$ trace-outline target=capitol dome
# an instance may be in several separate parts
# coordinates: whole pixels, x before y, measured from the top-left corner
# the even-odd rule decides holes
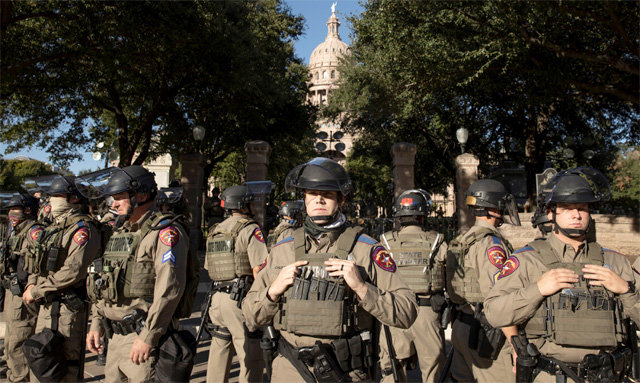
[[[318,45],[313,51],[309,60],[310,80],[310,86],[312,89],[319,86],[325,89],[334,83],[338,78],[340,74],[336,71],[341,56],[349,52],[349,48],[347,44],[340,39],[339,30],[340,23],[333,10],[331,15],[327,22],[328,32],[324,42]]]

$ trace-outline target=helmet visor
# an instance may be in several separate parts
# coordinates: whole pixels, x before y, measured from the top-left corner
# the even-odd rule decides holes
[[[90,200],[102,198],[105,196],[104,191],[110,177],[118,168],[113,167],[106,169],[100,170],[80,176],[75,179],[75,183],[78,190],[82,195],[84,197]]]
[[[250,181],[243,183],[247,188],[247,195],[269,195],[274,188],[274,185],[272,181],[266,180],[268,181]]]
[[[354,185],[342,166],[334,162],[321,157],[318,157],[304,164],[296,166],[293,170],[290,171],[285,180],[285,191],[288,192],[300,189],[335,191],[340,191],[344,196],[348,195],[354,191]]]
[[[514,196],[511,194],[506,194],[501,201],[502,205],[502,214],[504,222],[511,225],[517,226],[521,226],[521,222],[519,216],[516,202]]]
[[[37,192],[41,192],[46,193],[46,191],[50,186],[54,180],[60,176],[56,174],[49,175],[38,177],[25,179],[22,186],[26,189],[29,194],[33,195]]]
[[[164,188],[160,189],[157,197],[155,198],[158,200],[164,200],[163,203],[174,204],[180,202],[183,196],[184,192],[184,187],[172,187],[170,188]]]

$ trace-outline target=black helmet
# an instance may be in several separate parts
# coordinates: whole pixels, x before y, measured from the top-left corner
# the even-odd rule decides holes
[[[25,211],[25,215],[32,216],[36,216],[38,211],[39,203],[38,199],[26,193],[21,193],[14,196],[6,203],[4,207],[9,209],[17,207],[21,207]],[[30,209],[30,213],[26,214],[26,209]]]
[[[345,196],[349,195],[354,189],[352,181],[343,166],[330,159],[322,157],[317,157],[306,163],[298,166],[291,170],[287,176],[285,182],[285,188],[287,192],[296,189],[306,190],[306,189],[326,191],[336,191],[340,192]]]
[[[138,165],[134,165],[119,169],[114,170],[109,179],[107,184],[104,188],[103,193],[106,195],[112,196],[126,191],[130,192],[130,196],[134,193],[150,193],[152,199],[155,198],[157,191],[157,185],[155,181],[155,174],[149,171],[143,167]]]
[[[245,185],[235,185],[225,189],[220,196],[221,202],[221,206],[226,210],[240,210],[244,208],[249,206],[250,202],[253,201],[253,196]]]
[[[498,209],[504,222],[517,226],[521,225],[514,197],[508,192],[502,183],[496,180],[488,179],[482,179],[474,182],[467,190],[466,204],[474,209],[473,211],[476,216],[488,216],[487,208],[493,208]]]
[[[283,201],[277,213],[282,217],[286,217],[285,216],[293,218],[299,217],[303,211],[304,205],[303,201],[299,200],[293,201]]]
[[[77,185],[76,181],[76,177],[72,176],[63,176],[59,175],[53,179],[48,187],[45,192],[49,195],[64,194],[73,195],[79,198],[83,198],[83,196]]]
[[[405,191],[398,196],[392,208],[393,214],[394,217],[413,216],[424,216],[428,214],[432,204],[430,195],[424,189],[413,189]]]

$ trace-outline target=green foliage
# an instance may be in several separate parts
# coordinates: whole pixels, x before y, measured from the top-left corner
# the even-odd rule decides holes
[[[50,165],[44,163],[36,160],[22,160],[14,159],[8,160],[0,159],[0,185],[2,185],[2,190],[7,191],[24,191],[22,184],[26,178],[54,174],[53,170]]]
[[[372,136],[365,134],[355,143],[351,155],[347,158],[346,168],[350,175],[356,186],[356,191],[352,199],[368,204],[374,204],[378,206],[388,206],[394,189],[389,189],[389,184],[393,185],[392,172],[392,159],[389,151],[391,143],[387,142],[385,143],[379,142]],[[376,153],[376,149],[381,147],[385,149],[383,153]]]
[[[526,166],[528,194],[533,197],[535,190],[535,174],[542,171],[549,152],[566,146],[567,137],[575,138],[574,150],[579,153],[591,148],[596,153],[590,165],[604,168],[611,160],[621,139],[637,142],[640,138],[638,89],[640,69],[637,42],[640,37],[639,2],[630,2],[484,1],[407,1],[373,0],[366,3],[364,12],[352,20],[355,40],[352,56],[342,62],[340,87],[333,92],[330,106],[324,111],[326,115],[335,117],[346,111],[345,128],[371,135],[378,161],[387,157],[389,142],[407,141],[417,144],[416,185],[431,190],[440,190],[454,179],[453,162],[459,151],[455,136],[455,130],[463,126],[469,130],[467,150],[480,157],[483,173],[508,158]]]
[[[636,209],[640,208],[640,147],[635,146],[623,148],[619,151],[611,169],[612,181],[611,187],[612,193],[612,198],[615,204],[631,207]]]
[[[209,174],[216,162],[251,139],[262,139],[272,142],[284,135],[307,130],[314,111],[304,104],[307,74],[303,65],[294,55],[292,42],[302,31],[303,19],[294,15],[277,0],[267,0],[259,2],[190,0],[178,2],[152,1],[100,2],[86,0],[68,1],[48,0],[44,1],[2,1],[3,18],[1,39],[3,80],[0,86],[0,139],[13,150],[34,146],[44,147],[58,164],[66,164],[85,150],[94,150],[94,144],[101,141],[118,148],[121,166],[139,164],[159,153],[181,154],[200,150],[208,159],[205,177]],[[204,141],[198,146],[191,136],[191,129],[200,124],[207,129]]]

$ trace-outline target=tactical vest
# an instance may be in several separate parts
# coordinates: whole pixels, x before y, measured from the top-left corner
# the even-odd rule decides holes
[[[570,289],[564,289],[557,293],[546,298],[533,316],[524,327],[528,338],[544,338],[562,346],[577,347],[614,347],[623,340],[624,331],[622,325],[622,319],[618,301],[611,292],[600,286],[590,286],[583,276],[582,268],[587,264],[603,265],[604,261],[602,248],[595,242],[588,243],[587,262],[582,263],[562,262],[560,257],[545,239],[538,239],[527,245],[533,248],[539,258],[548,269],[564,268],[574,271],[579,275],[579,282]]]
[[[278,330],[282,330],[296,334],[318,337],[336,337],[349,336],[361,331],[372,329],[374,321],[370,314],[358,306],[353,292],[345,282],[343,278],[330,277],[324,269],[324,262],[330,258],[347,259],[363,229],[359,227],[349,227],[338,237],[336,253],[306,253],[304,228],[295,229],[294,236],[295,260],[308,260],[308,264],[302,268],[293,285],[286,290],[280,301],[279,311],[274,318],[274,327]]]
[[[473,303],[479,303],[484,301],[480,288],[477,270],[465,264],[465,259],[471,247],[477,242],[490,235],[493,235],[499,238],[509,251],[513,250],[509,242],[505,239],[497,232],[488,228],[481,227],[479,228],[473,228],[468,232],[460,235],[453,240],[449,245],[447,257],[446,273],[447,277],[447,289],[449,293],[451,301],[456,304]]]
[[[14,265],[9,261],[8,257],[12,256],[12,254],[18,254],[21,252],[23,245],[25,239],[28,234],[28,232],[34,225],[34,221],[25,221],[23,226],[19,232],[14,232],[7,240],[7,254],[2,254],[2,262],[0,262],[0,276],[8,276],[13,273],[17,271],[14,267]]]
[[[442,243],[442,236],[438,239],[438,243],[435,243],[437,233],[433,232],[428,232],[427,239],[423,239],[415,235],[410,235],[395,231],[391,231],[382,235],[387,240],[382,242],[388,247],[398,268],[398,272],[403,280],[414,293],[421,294],[431,294],[434,292],[443,290],[445,286],[445,270],[443,265],[434,259],[435,255],[438,251],[439,247]]]
[[[248,275],[252,275],[252,270],[247,251],[240,252],[236,250],[235,245],[237,237],[240,231],[250,224],[255,223],[254,219],[242,218],[236,222],[230,231],[226,231],[217,226],[212,233],[208,235],[206,246],[207,268],[211,280],[217,282],[228,281],[241,276]]]
[[[76,230],[86,226],[90,223],[94,223],[93,218],[87,215],[81,214],[76,214],[68,217],[58,224],[53,224],[47,227],[42,234],[34,252],[25,254],[25,270],[29,273],[45,277],[53,274],[61,268],[67,258],[71,240],[66,244],[62,244],[63,237],[67,229],[76,225]]]
[[[288,229],[293,228],[293,226],[288,224],[289,225],[284,225],[277,227],[271,232],[269,234],[267,238],[267,249],[270,251],[272,247],[276,244],[277,240],[277,239],[282,233]]]
[[[137,232],[117,232],[112,235],[107,243],[99,266],[91,268],[87,278],[87,292],[90,299],[94,303],[101,299],[110,304],[121,304],[127,300],[138,298],[153,300],[156,274],[154,261],[152,259],[139,261],[136,256],[138,248],[142,240],[164,220],[174,216],[170,214],[156,213],[143,223],[142,227]]]

